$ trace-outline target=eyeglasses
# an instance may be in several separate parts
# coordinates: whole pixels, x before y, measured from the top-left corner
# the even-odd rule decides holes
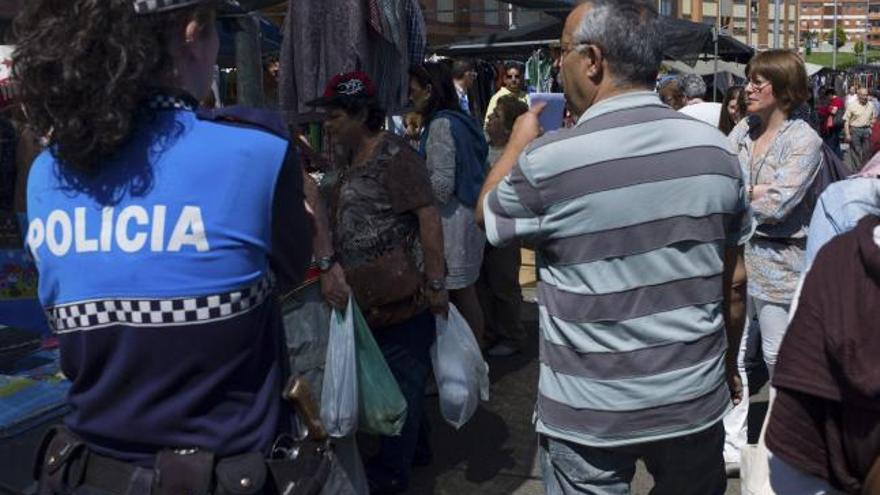
[[[754,81],[750,80],[745,84],[745,89],[749,91],[750,87],[753,92],[759,93],[763,91],[763,89],[772,84],[770,81],[768,81],[761,83]]]

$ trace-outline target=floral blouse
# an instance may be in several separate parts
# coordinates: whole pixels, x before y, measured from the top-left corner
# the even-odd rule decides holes
[[[746,247],[746,264],[748,272],[748,288],[751,297],[778,304],[789,304],[795,292],[804,263],[806,242],[812,206],[803,201],[823,161],[821,139],[811,126],[802,120],[786,120],[764,156],[753,156],[754,142],[749,131],[749,119],[743,119],[731,133],[729,139],[739,157],[744,174],[751,186],[770,185],[769,190],[759,199],[751,202],[756,228],[755,235]]]

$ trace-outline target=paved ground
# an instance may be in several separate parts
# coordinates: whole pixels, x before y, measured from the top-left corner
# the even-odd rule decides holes
[[[432,438],[436,459],[431,467],[415,469],[410,495],[466,495],[475,494],[498,495],[535,495],[544,493],[540,478],[540,465],[537,461],[537,447],[531,419],[538,378],[536,309],[532,303],[524,308],[524,317],[529,333],[527,350],[515,357],[490,359],[492,385],[490,401],[482,405],[470,422],[458,431],[444,423],[440,416],[436,398],[429,399],[428,406],[434,427]],[[766,410],[766,390],[753,397],[751,431],[758,431],[761,418]],[[633,495],[648,494],[653,484],[651,476],[640,466],[633,484]],[[739,480],[729,480],[727,495],[739,494]]]

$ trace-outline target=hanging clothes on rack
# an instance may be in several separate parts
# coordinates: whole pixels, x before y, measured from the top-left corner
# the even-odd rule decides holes
[[[411,68],[422,65],[424,62],[427,44],[427,31],[424,17],[420,4],[415,0],[405,0],[405,14],[407,21],[408,32],[407,41],[407,46],[409,54],[409,67]]]
[[[313,110],[303,104],[322,95],[325,85],[335,74],[360,70],[369,71],[370,50],[364,0],[323,0],[319,2],[289,1],[288,6],[281,55],[281,71],[279,87],[280,105],[290,123],[294,123],[303,115]]]
[[[374,80],[380,82],[377,88],[379,101],[392,114],[407,105],[409,81],[408,69],[410,62],[409,45],[409,23],[406,17],[406,4],[410,0],[369,0],[371,41],[371,71],[367,71]],[[378,19],[373,19],[374,14],[378,14]]]
[[[534,52],[526,62],[525,67],[525,79],[528,92],[531,93],[538,92],[543,93],[552,92],[554,79],[553,70],[553,63],[546,55],[544,50],[539,49]]]
[[[495,83],[497,76],[497,72],[493,64],[482,60],[475,60],[474,65],[477,76],[471,89],[470,94],[474,109],[474,117],[479,121],[483,121],[486,109],[492,96],[495,91]]]

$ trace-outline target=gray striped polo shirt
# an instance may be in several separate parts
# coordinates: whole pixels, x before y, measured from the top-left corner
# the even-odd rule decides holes
[[[700,431],[718,422],[731,406],[723,368],[726,345],[722,307],[724,249],[745,243],[751,233],[751,220],[739,162],[719,130],[664,106],[653,92],[633,92],[600,101],[586,112],[575,127],[544,136],[530,145],[509,175],[485,198],[484,208],[488,240],[498,247],[517,238],[536,248],[539,269],[540,377],[536,414],[538,432],[582,444],[605,447],[659,440]]]

